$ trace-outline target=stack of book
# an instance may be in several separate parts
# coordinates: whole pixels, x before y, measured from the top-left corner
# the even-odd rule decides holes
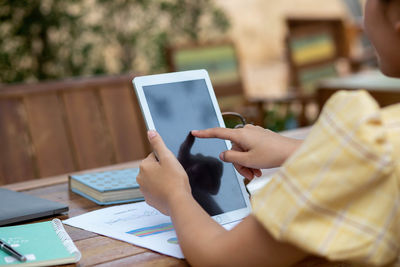
[[[69,186],[72,191],[100,205],[105,205],[131,202],[143,200],[143,196],[136,181],[136,177],[139,172],[139,168],[128,168],[128,169],[99,172],[94,172],[82,174],[70,175],[69,178]]]

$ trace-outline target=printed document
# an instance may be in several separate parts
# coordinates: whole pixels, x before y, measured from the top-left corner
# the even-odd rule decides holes
[[[170,217],[164,215],[144,202],[115,206],[98,210],[68,219],[62,222],[65,224],[92,232],[130,243],[139,246],[153,250],[164,254],[178,258],[184,258],[181,250],[179,246],[179,242],[171,221]],[[229,230],[231,229],[239,222],[234,222],[222,226]]]

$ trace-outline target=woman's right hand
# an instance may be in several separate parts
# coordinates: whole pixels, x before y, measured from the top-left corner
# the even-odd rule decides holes
[[[248,124],[243,128],[238,129],[214,128],[203,130],[196,130],[191,132],[195,137],[202,138],[216,138],[228,140],[232,141],[232,149],[228,151],[225,151],[220,154],[220,159],[224,161],[233,163],[238,172],[245,177],[250,180],[257,176],[257,177],[261,176],[261,170],[259,169],[278,167],[299,147],[302,141],[296,139],[288,138],[266,129]]]

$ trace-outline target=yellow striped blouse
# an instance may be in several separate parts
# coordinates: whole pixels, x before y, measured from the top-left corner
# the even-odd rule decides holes
[[[329,100],[309,135],[301,146],[284,164],[271,181],[252,198],[253,213],[271,234],[278,240],[289,242],[313,254],[337,261],[348,261],[366,264],[380,265],[398,262],[400,243],[400,197],[399,193],[400,173],[400,104],[381,109],[372,97],[364,91],[337,93]]]

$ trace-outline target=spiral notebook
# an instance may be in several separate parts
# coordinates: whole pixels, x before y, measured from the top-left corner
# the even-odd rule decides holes
[[[0,235],[1,239],[13,247],[14,249],[27,258],[27,262],[21,262],[16,259],[0,249],[0,266],[16,265],[19,266],[47,266],[74,263],[78,262],[81,258],[81,254],[64,228],[61,221],[58,219],[53,219],[52,221],[30,224],[5,227],[0,227]]]

